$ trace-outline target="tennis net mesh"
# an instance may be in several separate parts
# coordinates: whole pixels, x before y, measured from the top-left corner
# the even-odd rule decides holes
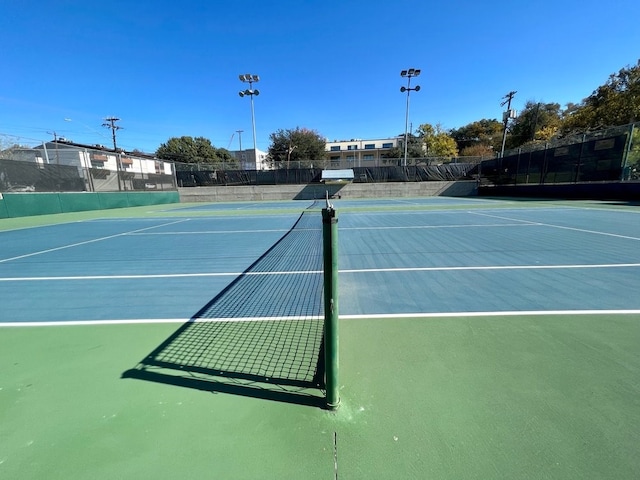
[[[232,379],[236,382],[258,382],[276,385],[280,387],[313,388],[324,388],[323,322],[322,229],[321,219],[316,209],[305,211],[291,229],[252,265],[139,364],[138,370],[168,369],[192,376],[212,376]]]

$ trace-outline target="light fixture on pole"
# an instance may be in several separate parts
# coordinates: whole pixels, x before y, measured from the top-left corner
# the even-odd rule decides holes
[[[403,78],[407,77],[407,87],[402,86],[400,90],[403,94],[406,90],[407,94],[406,107],[405,123],[404,146],[404,153],[403,166],[407,167],[406,166],[407,162],[408,142],[408,129],[409,107],[409,101],[410,91],[414,91],[418,92],[421,86],[417,85],[413,88],[410,87],[411,82],[411,78],[420,75],[421,70],[417,69],[411,68],[407,70],[402,70],[400,74]]]
[[[239,77],[240,80],[245,83],[249,83],[249,88],[245,90],[239,92],[239,97],[250,96],[251,100],[252,129],[253,133],[253,140],[254,160],[256,164],[256,168],[258,168],[258,163],[256,141],[255,115],[254,110],[254,104],[253,97],[259,95],[259,90],[253,88],[253,84],[259,81],[260,79],[258,75],[250,74],[240,74]]]

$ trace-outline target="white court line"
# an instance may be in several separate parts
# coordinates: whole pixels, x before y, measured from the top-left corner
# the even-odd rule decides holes
[[[629,236],[599,231],[578,228],[540,222],[536,222],[501,216],[484,213],[469,211],[468,213],[481,216],[484,216],[523,223],[532,225],[543,226],[580,232],[613,237],[640,241],[640,238]]]
[[[98,242],[131,234],[151,229],[158,228],[187,221],[191,219],[183,219],[180,220],[135,230],[98,238],[76,243],[53,248],[9,258],[0,259],[0,263],[3,263],[11,261],[30,257],[43,254],[66,249],[87,244]]]
[[[341,227],[340,230],[394,230],[417,229],[435,229],[456,228],[477,227],[481,228],[490,227],[528,227],[536,225],[519,222],[521,223],[497,224],[478,224],[456,225],[424,225],[402,226],[385,226],[363,227]],[[151,232],[131,233],[132,236],[171,235],[204,234],[217,234],[272,233],[277,233],[289,231],[291,229],[271,229],[269,230],[236,230],[214,231],[190,231],[168,232]],[[318,230],[313,228],[304,229],[302,228],[297,228],[296,231],[313,231]]]
[[[169,278],[211,277],[221,277],[230,276],[234,277],[243,276],[261,276],[284,275],[289,275],[293,274],[298,275],[311,275],[322,274],[323,270],[307,270],[305,271],[285,271],[263,272],[222,272],[200,273],[166,274],[123,275],[63,276],[31,277],[14,277],[0,278],[0,282],[39,281],[66,281],[89,280],[119,280],[142,279]]]
[[[577,315],[636,315],[640,314],[640,309],[628,309],[624,310],[547,310],[525,311],[509,311],[453,312],[406,313],[394,314],[370,314],[348,315],[340,315],[339,319],[350,320],[377,319],[427,318],[439,318],[444,317],[448,318],[469,317],[501,317],[522,316]]]
[[[246,272],[223,272],[201,273],[127,275],[60,276],[34,277],[10,277],[0,278],[0,282],[62,281],[97,280],[123,280],[169,278],[225,277],[252,276],[303,275],[312,275],[323,274],[323,270],[307,270],[301,271]],[[464,266],[442,267],[414,267],[392,268],[346,269],[339,269],[339,274],[352,274],[414,272],[467,271],[514,270],[585,269],[635,268],[640,267],[640,263],[629,263],[625,264],[586,264],[564,265],[518,265],[496,266]]]
[[[630,263],[628,264],[585,264],[563,265],[518,265],[496,266],[465,266],[443,267],[417,267],[395,268],[350,269],[339,270],[339,273],[360,273],[383,272],[400,272],[423,271],[461,271],[476,270],[480,271],[485,270],[530,270],[559,269],[589,269],[612,268],[635,268],[640,267],[640,263]]]
[[[214,231],[210,230],[202,231],[189,231],[167,232],[147,232],[131,233],[128,235],[134,236],[157,235],[155,236],[170,235],[178,235],[201,234],[234,234],[257,233],[279,233],[286,232],[290,230],[290,228],[284,228],[280,229],[275,229],[253,230],[226,230]]]
[[[447,318],[474,317],[502,317],[525,316],[548,316],[552,315],[561,316],[594,315],[640,315],[640,310],[628,309],[626,310],[559,310],[517,311],[447,312],[432,312],[414,313],[339,315],[340,320],[394,319]],[[315,316],[265,317],[223,318],[200,318],[196,319],[186,318],[148,319],[79,320],[53,321],[0,322],[0,328],[7,327],[37,327],[70,326],[113,325],[154,324],[213,323],[279,321],[297,321],[322,320],[323,316]]]
[[[340,227],[340,230],[383,230],[406,229],[435,229],[458,228],[471,228],[502,227],[526,227],[535,226],[538,224],[519,222],[521,223],[483,224],[471,224],[449,225],[425,225],[403,226],[394,226],[360,227]]]

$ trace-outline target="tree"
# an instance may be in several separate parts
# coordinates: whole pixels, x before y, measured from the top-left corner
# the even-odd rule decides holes
[[[547,142],[557,135],[562,121],[562,113],[560,104],[556,103],[548,103],[536,102],[531,100],[526,102],[525,106],[513,123],[507,138],[507,148],[516,148],[523,145],[533,143],[542,143]]]
[[[640,120],[640,59],[636,65],[623,68],[616,74],[612,74],[604,85],[599,87],[578,105],[570,104],[565,112],[561,130],[563,134],[577,133],[595,129],[601,129],[607,127],[627,124],[636,122]]]
[[[627,157],[627,161],[628,171],[627,178],[636,180],[640,180],[640,128],[635,127],[633,130],[631,142],[631,148],[629,152]]]
[[[490,157],[488,158],[494,157],[495,153],[493,147],[483,144],[478,143],[467,146],[461,149],[459,153],[460,157]]]
[[[27,148],[31,148],[14,141],[20,137],[14,137],[10,136],[0,135],[0,152],[9,152],[16,149]]]
[[[269,136],[271,143],[268,149],[268,157],[271,163],[278,168],[307,167],[323,164],[326,158],[326,141],[317,131],[304,128],[297,127],[294,129],[280,129]]]
[[[450,135],[455,140],[461,156],[492,156],[501,149],[501,145],[503,128],[503,124],[496,119],[482,119],[459,128],[451,130]]]
[[[428,123],[420,125],[417,131],[418,135],[422,142],[425,148],[425,156],[430,157],[458,157],[458,150],[456,142],[451,135],[438,124],[435,127]]]
[[[186,163],[203,163],[210,164],[219,168],[223,166],[226,168],[237,168],[238,163],[227,150],[213,146],[210,140],[202,137],[181,136],[183,137],[172,137],[167,142],[160,145],[156,152],[157,158]]]
[[[398,136],[401,140],[398,145],[386,151],[383,155],[383,162],[388,164],[389,163],[400,165],[401,161],[404,157],[404,134]],[[423,158],[424,156],[423,144],[418,136],[408,133],[407,136],[407,158],[411,159],[416,158]]]

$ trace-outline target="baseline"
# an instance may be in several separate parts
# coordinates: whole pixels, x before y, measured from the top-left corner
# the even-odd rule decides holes
[[[640,315],[640,309],[604,309],[600,310],[539,310],[517,311],[465,312],[430,312],[391,314],[370,314],[340,315],[340,320],[391,319],[450,318],[479,317],[514,317],[537,316],[577,316],[612,315]],[[209,323],[280,321],[299,321],[322,320],[323,316],[315,315],[311,316],[246,317],[242,318],[196,318],[140,319],[116,319],[56,321],[0,322],[0,328],[20,328],[74,326],[113,325],[160,324]]]

